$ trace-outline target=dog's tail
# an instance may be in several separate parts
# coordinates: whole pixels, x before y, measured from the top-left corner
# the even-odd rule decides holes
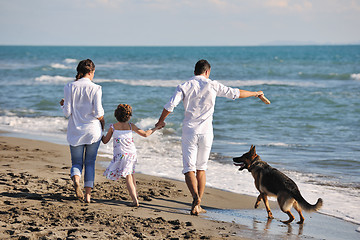
[[[304,210],[308,212],[313,212],[318,210],[322,207],[323,203],[323,200],[320,198],[318,198],[317,203],[313,205],[309,203],[300,195],[296,197],[294,197],[295,199],[301,207]]]

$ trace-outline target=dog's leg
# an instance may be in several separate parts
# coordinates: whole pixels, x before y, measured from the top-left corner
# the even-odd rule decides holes
[[[293,198],[289,198],[289,195],[286,193],[279,193],[277,199],[279,205],[281,210],[289,216],[289,219],[286,221],[280,221],[286,224],[288,224],[292,222],[295,218],[290,211],[290,210],[293,205],[295,201]]]
[[[258,196],[256,201],[255,204],[254,208],[256,208],[254,209],[258,208],[259,205],[262,198],[262,194],[258,194],[260,195]]]
[[[300,217],[300,221],[297,222],[297,224],[302,224],[304,223],[304,219],[301,209],[298,204],[296,200],[293,205],[293,206],[298,213]]]
[[[267,209],[268,217],[269,219],[273,219],[274,218],[271,211],[268,201],[267,196],[266,194],[262,193],[261,196],[262,194],[262,198],[265,205],[266,211]]]
[[[280,221],[283,222],[284,224],[288,224],[292,222],[295,218],[290,211],[284,211],[289,217],[290,218],[286,221]]]

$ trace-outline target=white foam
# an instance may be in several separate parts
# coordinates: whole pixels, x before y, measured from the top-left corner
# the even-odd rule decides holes
[[[76,63],[79,61],[77,59],[67,58],[64,60],[65,63],[70,64]]]
[[[99,82],[97,83],[106,82],[115,82],[127,85],[134,86],[141,86],[160,87],[175,87],[183,82],[184,81],[178,80],[136,80],[116,79],[94,79],[94,82]]]
[[[288,81],[282,80],[284,81],[270,80],[220,80],[221,83],[227,86],[235,87],[254,86],[262,85],[287,86],[310,87],[325,87],[326,85],[319,83],[307,81],[292,81],[288,80]],[[186,81],[185,79],[179,80],[172,80],[150,79],[145,79],[141,80],[137,79],[94,79],[95,82],[116,82],[128,85],[135,86],[171,87],[175,87],[180,84]]]
[[[174,133],[177,131],[169,131],[166,129],[157,131],[151,136],[144,138],[134,133],[134,140],[138,154],[138,163],[136,167],[136,172],[183,181],[181,151],[181,137]],[[309,203],[314,204],[320,196],[323,200],[324,204],[320,212],[359,224],[360,224],[360,190],[355,188],[343,188],[324,183],[322,177],[298,172],[294,172],[281,170],[296,182],[303,196]],[[231,162],[227,163],[210,160],[208,165],[207,176],[207,186],[238,193],[257,197],[258,193],[254,185],[252,176],[247,170],[239,171]],[[32,133],[38,136],[63,136],[60,138],[65,139],[66,134],[67,120],[62,117],[43,117],[39,118],[19,117],[11,115],[0,116],[0,129],[20,133]],[[100,144],[99,155],[109,158],[108,162],[102,162],[105,168],[112,157],[112,140],[107,144]],[[135,123],[139,127],[145,130],[153,126],[157,119],[147,118]],[[287,146],[283,143],[268,143],[280,146]],[[339,204],[339,198],[344,200]]]
[[[31,134],[65,134],[67,127],[67,120],[62,117],[36,117],[32,118],[28,117],[8,116],[0,116],[0,130],[15,132]]]
[[[269,143],[266,145],[270,146],[285,147],[291,146],[289,144],[280,142],[272,142],[274,143]]]
[[[65,64],[54,63],[50,65],[52,68],[61,69],[71,69],[72,67],[64,65]]]
[[[352,74],[351,73],[351,78],[355,80],[360,80],[360,73],[354,74],[356,73]]]
[[[35,80],[36,82],[45,83],[52,83],[50,84],[59,83],[63,83],[61,84],[71,81],[75,79],[71,77],[67,77],[56,75],[57,76],[43,75],[39,76],[41,77],[36,77]]]

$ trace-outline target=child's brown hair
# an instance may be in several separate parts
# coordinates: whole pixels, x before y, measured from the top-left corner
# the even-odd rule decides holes
[[[126,104],[119,104],[117,108],[114,113],[115,118],[120,122],[126,122],[131,118],[132,114],[132,107],[130,105]]]

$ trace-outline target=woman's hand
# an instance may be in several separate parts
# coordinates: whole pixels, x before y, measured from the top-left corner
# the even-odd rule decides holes
[[[64,99],[60,99],[62,100],[58,103],[62,106],[64,105]]]
[[[105,123],[105,121],[104,116],[102,116],[97,119],[100,121],[101,125],[102,131],[104,131]]]

